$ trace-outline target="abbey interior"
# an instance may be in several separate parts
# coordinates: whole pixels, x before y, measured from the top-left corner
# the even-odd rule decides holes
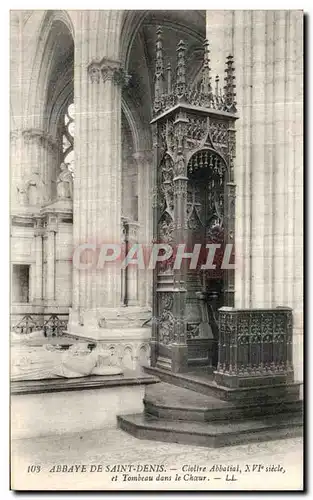
[[[80,11],[11,11],[10,95],[11,143],[11,348],[12,429],[15,437],[27,437],[115,425],[140,438],[215,446],[301,433],[301,394],[303,347],[303,13],[299,11]],[[125,268],[107,262],[102,269],[74,265],[73,253],[81,245],[115,244],[126,250],[139,243],[147,250],[156,242],[172,247],[186,242],[189,250],[196,244],[231,245],[230,266],[212,272],[173,266],[172,260],[158,262],[154,269],[132,265]]]

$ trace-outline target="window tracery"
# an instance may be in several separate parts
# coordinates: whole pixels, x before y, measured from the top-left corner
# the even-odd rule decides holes
[[[64,119],[62,139],[62,163],[65,163],[68,169],[74,177],[74,145],[75,123],[75,108],[73,102],[68,105],[64,115]]]

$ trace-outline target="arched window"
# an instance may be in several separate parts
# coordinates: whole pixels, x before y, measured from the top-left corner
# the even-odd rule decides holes
[[[63,161],[74,176],[74,142],[75,120],[75,110],[74,103],[71,103],[67,108],[64,117],[64,121],[62,141],[62,146],[63,156],[62,163]]]

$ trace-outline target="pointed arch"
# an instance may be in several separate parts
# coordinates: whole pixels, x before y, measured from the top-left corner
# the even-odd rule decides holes
[[[63,58],[64,65],[63,69],[65,73],[69,66],[73,65],[74,51],[74,27],[68,12],[60,10],[61,11],[47,11],[41,21],[39,30],[37,47],[32,67],[29,86],[26,101],[25,114],[28,128],[36,128],[48,131],[47,108],[47,97],[49,85],[53,71],[57,71],[56,64],[56,60]]]

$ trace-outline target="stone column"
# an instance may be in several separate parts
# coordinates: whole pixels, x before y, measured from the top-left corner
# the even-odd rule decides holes
[[[127,306],[138,306],[139,293],[140,285],[138,281],[139,273],[139,269],[136,264],[134,265],[130,265],[126,268],[127,290]],[[138,229],[139,223],[132,221],[128,221],[127,224],[128,228],[127,232],[128,244],[128,248],[131,248],[134,244],[138,243]]]
[[[121,190],[120,131],[121,93],[120,83],[117,78],[119,74],[118,63],[103,59],[99,64],[93,63],[89,68],[89,75],[87,103],[88,107],[87,114],[79,119],[84,122],[82,133],[87,135],[82,168],[80,180],[82,184],[76,200],[78,206],[82,212],[79,217],[81,226],[80,242],[100,244],[104,243],[120,244]],[[113,267],[100,272],[90,272],[80,273],[80,305],[87,309],[94,307],[117,307],[120,303],[120,270]],[[74,191],[76,196],[75,185],[74,180]]]
[[[272,264],[273,254],[273,204],[274,148],[274,140],[273,140],[275,116],[274,111],[274,82],[275,78],[274,73],[274,11],[267,10],[266,14],[265,67],[264,75],[265,83],[265,123],[264,166],[264,221],[265,225],[264,240],[264,307],[272,307],[273,303],[273,268]]]
[[[251,218],[253,221],[251,232],[251,307],[264,307],[264,272],[266,264],[264,261],[264,234],[268,229],[265,225],[265,199],[267,194],[264,189],[265,179],[264,180],[265,170],[264,160],[265,148],[265,62],[266,38],[265,11],[256,10],[252,12],[252,43],[251,47],[252,53],[252,81],[251,116],[251,135],[250,139],[251,143]]]
[[[303,11],[291,12],[291,23],[295,28],[295,86],[293,98],[294,102],[293,121],[294,126],[293,145],[294,158],[293,173],[294,221],[293,246],[293,284],[294,334],[294,355],[295,375],[297,380],[303,380],[303,368],[302,364],[303,360],[303,248],[304,244],[303,239],[303,176],[304,172],[303,167]]]
[[[46,300],[48,301],[48,305],[52,305],[55,300],[55,280],[56,268],[55,261],[56,263],[55,234],[57,231],[57,219],[55,215],[48,215],[46,230],[47,238],[47,253],[46,257],[47,263],[46,288]]]
[[[138,173],[138,201],[139,243],[143,245],[144,253],[145,256],[149,255],[152,243],[153,234],[152,221],[152,151],[141,151],[134,153],[133,156],[137,163]],[[152,270],[144,269],[146,270],[139,270],[139,305],[143,307],[147,306],[152,307]]]
[[[121,255],[124,260],[128,251],[128,230],[127,219],[124,217],[122,217],[121,224],[121,233],[122,251]],[[128,284],[127,279],[127,272],[128,268],[124,268],[126,269],[121,269],[121,303],[124,307],[128,305],[128,293],[127,288]]]
[[[252,76],[252,48],[251,11],[235,11],[232,30],[233,36],[234,57],[236,72],[236,82],[237,104],[239,119],[236,123],[236,163],[234,171],[234,181],[236,185],[236,205],[235,238],[236,267],[235,272],[235,307],[247,308],[251,306],[251,190],[251,124]]]
[[[294,192],[295,188],[294,181],[295,163],[294,146],[293,142],[295,133],[296,133],[294,119],[295,113],[296,99],[295,95],[296,91],[296,66],[295,62],[296,56],[295,36],[296,30],[297,17],[293,11],[286,11],[285,15],[286,17],[286,70],[285,103],[285,135],[284,139],[285,147],[285,164],[286,173],[284,177],[285,204],[285,214],[288,222],[285,229],[284,254],[284,273],[286,280],[284,288],[285,294],[284,299],[284,303],[292,307],[294,296],[294,247],[295,215]],[[303,142],[300,138],[298,142]]]
[[[38,218],[35,223],[34,239],[35,259],[34,274],[33,272],[32,279],[33,301],[39,304],[41,304],[43,297],[43,234],[42,221]]]
[[[273,134],[274,150],[273,166],[274,172],[273,187],[274,191],[273,206],[273,233],[274,237],[273,250],[273,306],[281,305],[284,298],[284,237],[285,227],[288,222],[285,218],[285,210],[284,199],[286,195],[284,183],[285,177],[285,167],[286,163],[284,142],[285,138],[285,80],[286,76],[285,53],[285,49],[286,39],[285,34],[286,26],[285,11],[274,11],[274,111],[275,121]]]
[[[235,136],[236,144],[236,164],[234,170],[234,181],[236,185],[235,226],[235,256],[236,260],[235,279],[235,286],[236,290],[234,299],[236,307],[244,307],[245,281],[244,275],[245,271],[244,267],[245,241],[244,233],[245,223],[244,214],[246,193],[244,188],[245,176],[245,167],[243,155],[244,145],[244,128],[241,115],[244,97],[244,82],[246,69],[244,66],[244,37],[245,33],[244,20],[244,12],[237,9],[234,13],[234,24],[236,27],[234,34],[234,60],[236,71],[236,100],[240,118],[235,125],[236,132]]]
[[[22,167],[21,169],[23,140],[21,132],[23,125],[23,96],[21,83],[23,82],[23,50],[22,41],[23,11],[10,11],[10,77],[11,81],[10,90],[10,182],[11,192],[10,203],[13,210],[18,207],[19,203],[17,187],[20,183],[22,179]]]
[[[23,178],[21,168],[21,154],[23,142],[22,136],[20,130],[11,130],[10,137],[10,176],[11,198],[10,202],[11,204],[11,209],[17,209],[23,202],[23,193],[20,193],[18,189],[22,183]]]
[[[235,59],[237,100],[239,119],[236,124],[237,159],[235,169],[235,182],[237,186],[236,209],[236,290],[235,303],[238,308],[257,307],[272,308],[278,306],[292,307],[294,312],[294,345],[295,369],[301,365],[300,343],[302,334],[303,298],[303,129],[303,11],[235,11],[233,15],[232,38]],[[220,13],[220,21],[212,30],[218,30],[222,40],[224,16]],[[215,16],[213,11],[211,24],[207,23],[207,37]],[[214,63],[214,41],[211,50],[211,58]]]
[[[53,170],[56,169],[59,149],[58,143],[50,135],[39,129],[32,129],[23,130],[22,135],[23,141],[21,145],[23,153],[21,160],[21,171],[22,173],[20,181],[22,184],[26,182],[31,178],[33,173],[38,173],[44,186],[44,192],[41,193],[41,205],[48,202],[51,198],[52,191],[51,187],[51,183],[53,176]]]
[[[105,28],[114,30],[114,35],[106,47],[109,57],[95,58],[90,52],[92,48],[97,49],[93,43],[94,31],[89,28],[90,21],[88,12],[82,11],[78,17],[79,31],[75,45],[74,88],[75,102],[75,165],[73,219],[74,249],[81,244],[89,244],[101,247],[102,243],[121,245],[121,92],[125,75],[117,58],[118,54],[119,28],[118,17],[115,11],[108,11],[103,15],[107,23],[112,25]],[[86,270],[79,269],[73,264],[73,307],[71,318],[70,331],[88,335],[99,336],[99,321],[104,324],[103,318],[113,315],[116,319],[116,309],[121,306],[121,273],[120,262],[105,264],[102,269],[97,269],[97,254],[93,252],[95,259],[91,268]],[[102,35],[108,38],[108,32]]]

